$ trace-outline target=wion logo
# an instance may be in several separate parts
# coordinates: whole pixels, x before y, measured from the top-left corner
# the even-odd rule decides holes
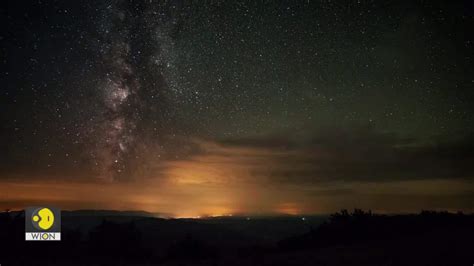
[[[61,235],[60,231],[61,225],[61,217],[60,210],[56,208],[48,207],[30,207],[25,209],[25,240],[30,241],[57,241],[61,240]]]

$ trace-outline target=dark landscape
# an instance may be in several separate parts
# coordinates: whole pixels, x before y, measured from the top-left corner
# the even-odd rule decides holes
[[[302,217],[293,216],[279,217],[219,217],[196,219],[171,219],[153,218],[144,213],[96,211],[63,212],[62,242],[24,242],[24,214],[20,212],[5,212],[0,215],[0,223],[5,230],[0,231],[2,265],[470,265],[474,258],[472,247],[474,216],[461,213],[423,211],[418,214],[392,215],[380,215],[355,209],[352,213],[344,210],[329,216],[314,216]]]
[[[0,4],[0,211],[0,266],[21,265],[66,265],[263,266],[351,266],[474,266],[474,0],[461,0],[53,0],[2,0]]]

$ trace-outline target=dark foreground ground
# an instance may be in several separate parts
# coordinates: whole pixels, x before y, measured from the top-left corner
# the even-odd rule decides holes
[[[474,215],[425,212],[415,215],[401,215],[383,216],[356,210],[352,213],[342,211],[327,217],[320,216],[302,217],[235,217],[200,219],[162,219],[150,217],[144,213],[92,211],[62,212],[62,242],[24,242],[24,212],[0,213],[0,262],[1,266],[14,265],[240,265],[430,265],[474,265]]]

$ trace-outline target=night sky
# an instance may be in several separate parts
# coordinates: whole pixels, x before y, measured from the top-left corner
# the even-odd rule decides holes
[[[382,212],[402,212],[432,209],[474,211],[474,75],[473,54],[474,4],[469,1],[195,1],[43,1],[2,1],[1,6],[0,61],[0,208],[20,208],[36,204],[50,204],[66,209],[130,209],[151,211],[177,217],[238,214],[292,214],[325,213],[344,208],[368,208]]]

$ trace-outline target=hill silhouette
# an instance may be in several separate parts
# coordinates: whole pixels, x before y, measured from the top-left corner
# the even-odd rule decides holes
[[[424,211],[419,214],[395,215],[381,215],[356,209],[351,213],[345,210],[326,217],[277,217],[252,218],[238,217],[200,219],[168,219],[156,218],[140,213],[125,213],[102,211],[84,212],[67,212],[63,213],[62,242],[24,242],[24,212],[0,212],[0,223],[2,227],[0,233],[2,265],[468,265],[472,264],[473,256],[471,243],[474,235],[474,215],[470,214]]]

